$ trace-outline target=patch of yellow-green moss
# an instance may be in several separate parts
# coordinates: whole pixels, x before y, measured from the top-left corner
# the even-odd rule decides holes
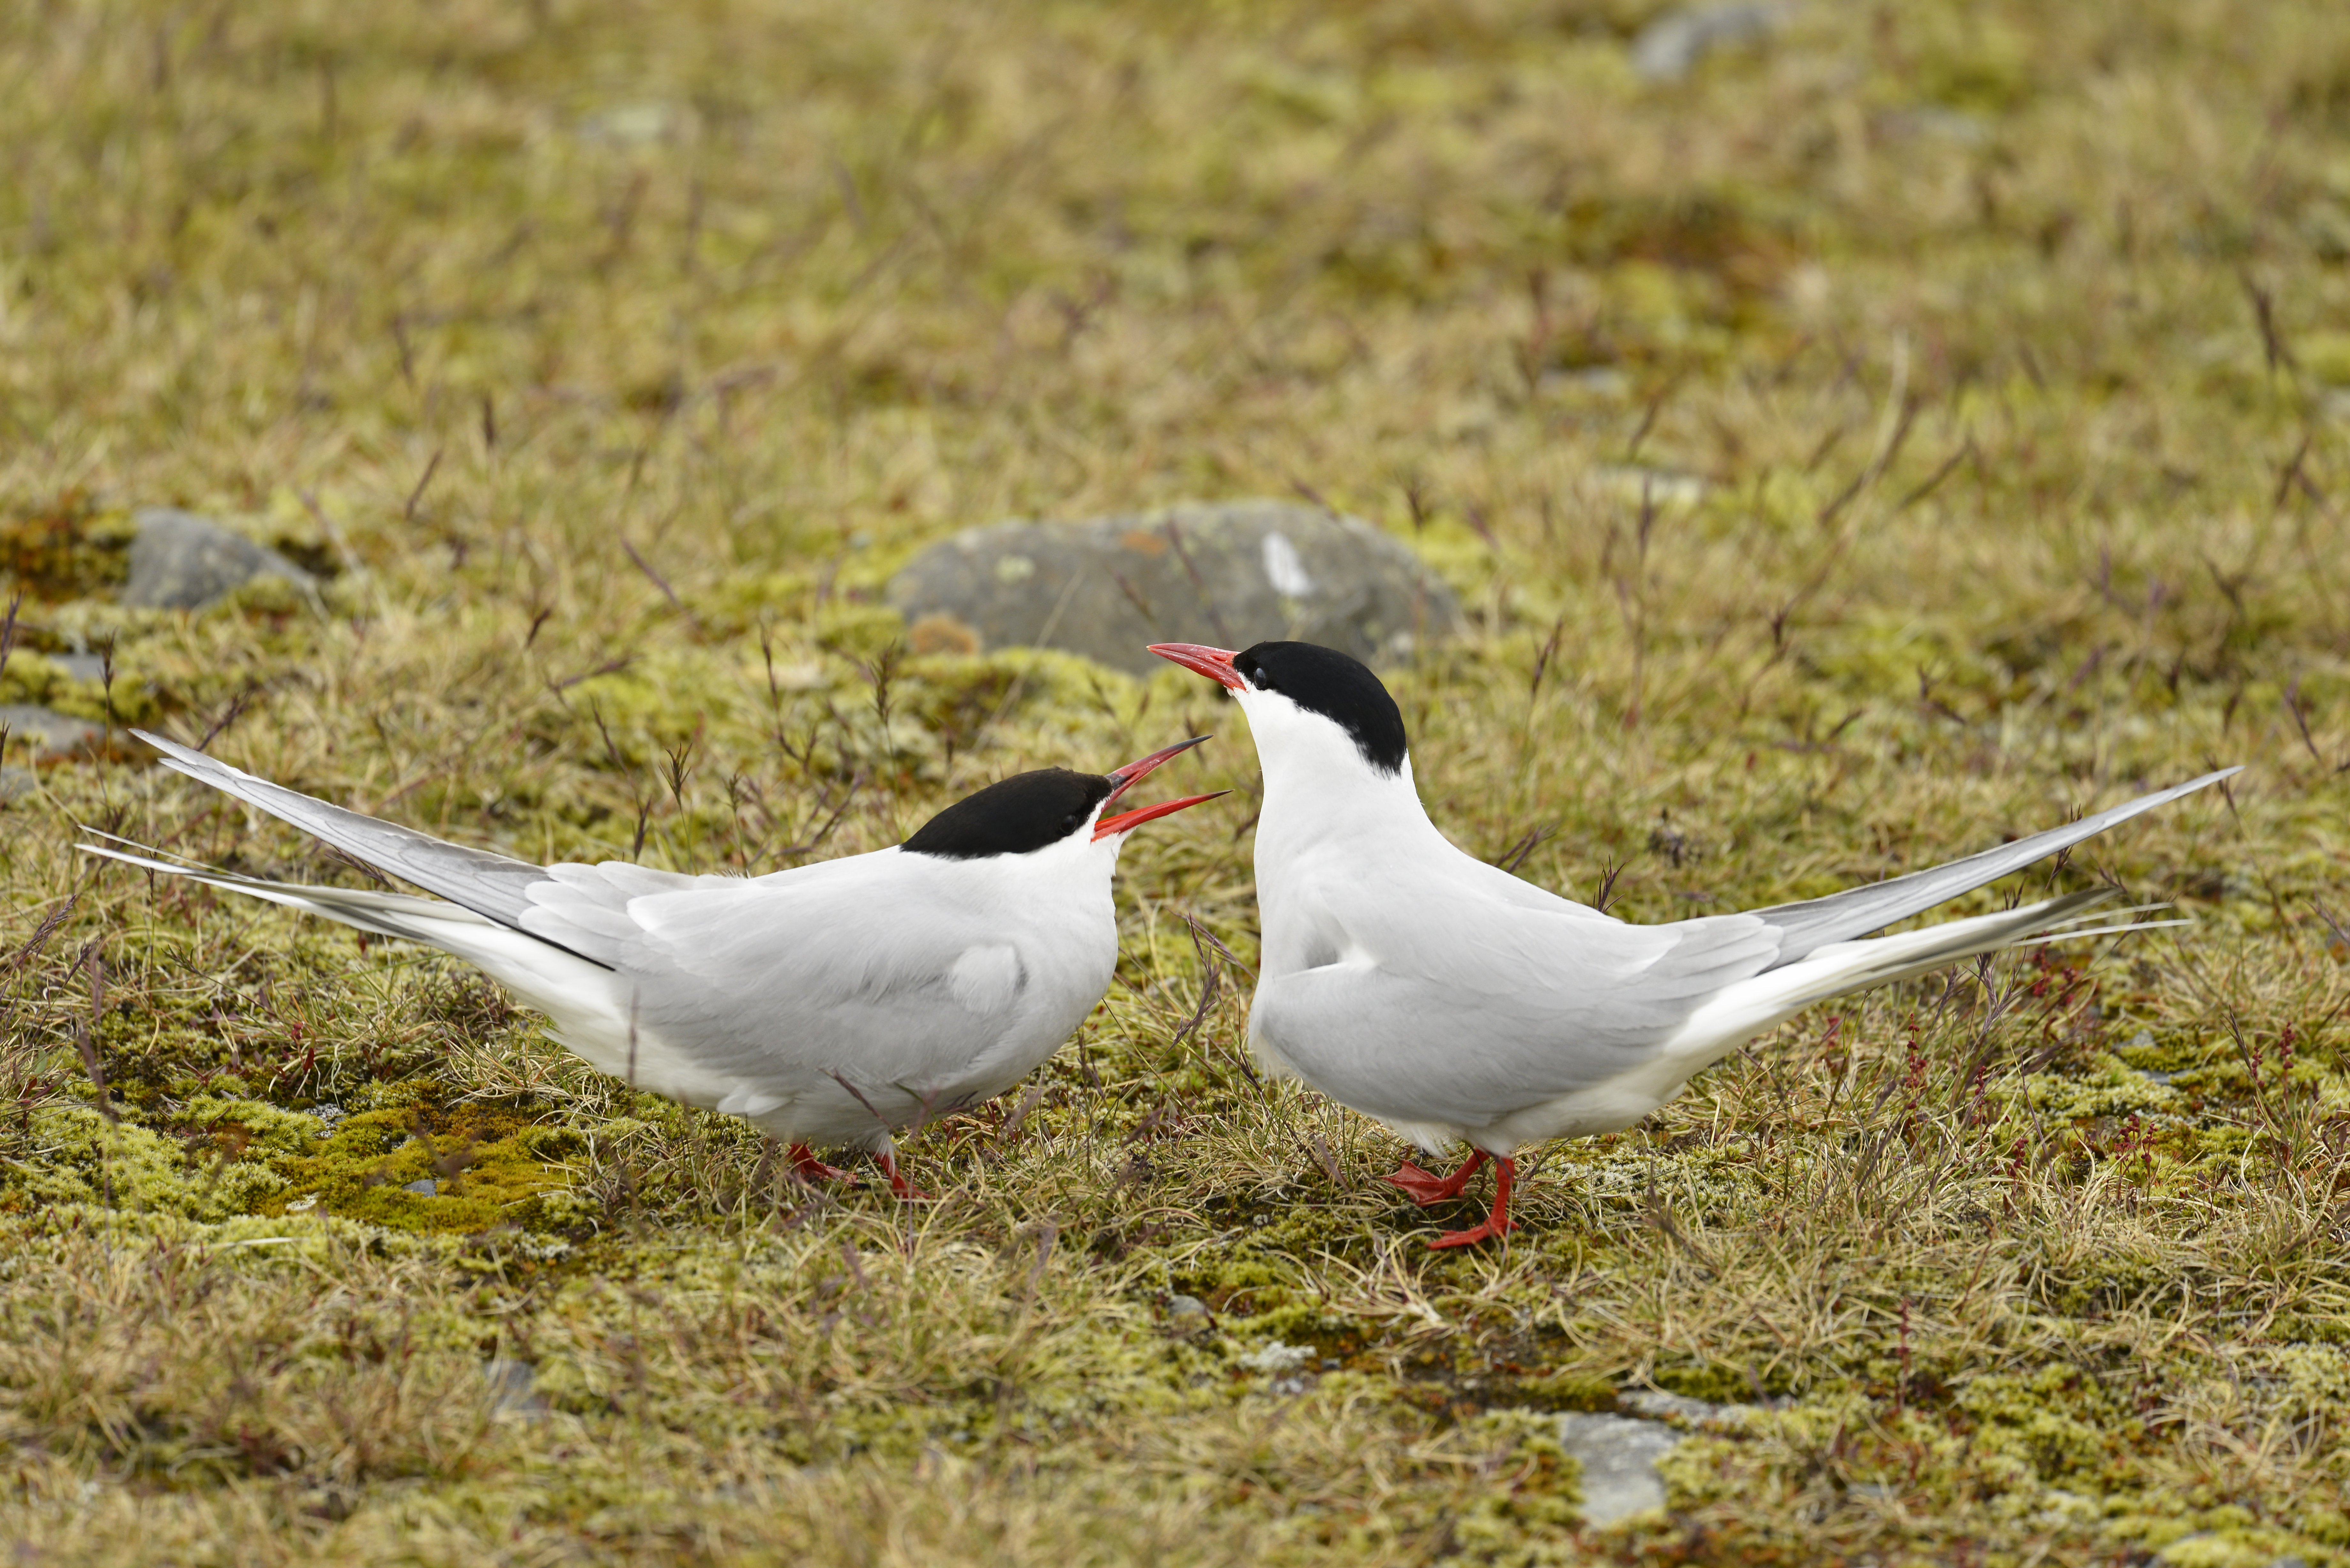
[[[286,1162],[283,1207],[298,1211],[315,1206],[335,1215],[397,1230],[463,1234],[505,1225],[550,1231],[582,1224],[592,1208],[570,1191],[576,1173],[567,1162],[584,1151],[577,1135],[494,1106],[463,1104],[442,1108],[423,1101],[366,1111],[345,1118],[329,1136]]]
[[[130,1120],[110,1120],[94,1107],[53,1105],[32,1111],[26,1156],[16,1159],[5,1189],[0,1189],[0,1207],[26,1212],[50,1203],[81,1203],[135,1212],[167,1213],[201,1220],[220,1220],[272,1201],[286,1190],[287,1181],[263,1160],[244,1158],[229,1147],[199,1148]]]

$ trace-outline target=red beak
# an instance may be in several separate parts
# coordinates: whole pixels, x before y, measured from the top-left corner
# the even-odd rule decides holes
[[[1157,751],[1103,775],[1113,781],[1114,788],[1103,803],[1105,807],[1116,802],[1127,790],[1162,764],[1205,742],[1210,736],[1198,736]],[[1149,821],[1214,798],[1227,792],[1186,797],[1099,818],[1093,836],[1094,841],[1137,827]]]
[[[1238,652],[1200,645],[1168,643],[1149,645],[1149,651],[1213,680],[1229,689],[1236,691],[1244,689],[1244,681],[1233,665]]]
[[[1177,798],[1102,818],[1097,821],[1093,838],[1097,842],[1106,837],[1129,831],[1149,821],[1222,796],[1231,791],[1219,791],[1210,794]]]

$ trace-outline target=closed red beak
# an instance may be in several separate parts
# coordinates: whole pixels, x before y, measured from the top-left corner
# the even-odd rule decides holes
[[[1237,691],[1244,688],[1244,681],[1234,667],[1237,652],[1201,645],[1168,643],[1149,645],[1149,651],[1213,680],[1229,689]]]

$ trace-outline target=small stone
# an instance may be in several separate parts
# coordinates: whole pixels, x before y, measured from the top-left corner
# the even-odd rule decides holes
[[[1186,1294],[1176,1294],[1168,1299],[1167,1309],[1169,1315],[1175,1317],[1207,1316],[1208,1309],[1200,1298]]]
[[[1677,81],[1686,78],[1707,55],[1724,47],[1752,45],[1763,41],[1783,23],[1786,12],[1781,5],[1731,2],[1669,11],[1644,26],[1632,46],[1632,64],[1638,76],[1652,82]]]
[[[1557,1431],[1559,1445],[1582,1463],[1583,1520],[1587,1526],[1605,1525],[1630,1515],[1664,1507],[1668,1493],[1655,1465],[1684,1438],[1680,1431],[1659,1422],[1606,1414],[1568,1414],[1558,1417]]]
[[[133,515],[138,531],[130,548],[129,578],[120,596],[122,604],[142,607],[201,610],[257,577],[276,576],[307,593],[316,593],[316,581],[304,570],[275,551],[245,538],[201,515],[171,508],[146,508]]]
[[[1247,1369],[1278,1376],[1295,1372],[1317,1358],[1310,1347],[1287,1345],[1275,1339],[1254,1352],[1237,1357],[1237,1364]]]
[[[47,709],[28,704],[0,704],[0,726],[5,726],[10,742],[28,746],[36,761],[75,754],[90,749],[103,734],[103,727],[91,722],[57,713]]]
[[[1424,641],[1449,634],[1461,623],[1456,597],[1406,546],[1362,520],[1282,502],[1256,501],[1191,505],[1074,523],[1011,522],[969,530],[924,552],[890,581],[889,599],[910,622],[910,639],[918,651],[962,652],[1024,646],[1057,648],[1139,676],[1168,667],[1146,650],[1151,642],[1195,641],[1238,649],[1266,639],[1296,639],[1336,648],[1372,663],[1407,657]]]
[[[529,1361],[494,1356],[484,1364],[484,1376],[493,1393],[493,1409],[497,1414],[516,1416],[527,1420],[543,1419],[550,1409],[545,1398],[534,1392],[535,1365]]]
[[[72,680],[94,685],[104,685],[106,675],[104,656],[99,654],[62,652],[47,654],[48,659]]]
[[[424,1197],[437,1197],[438,1189],[437,1181],[433,1179],[427,1178],[405,1185],[404,1190]]]

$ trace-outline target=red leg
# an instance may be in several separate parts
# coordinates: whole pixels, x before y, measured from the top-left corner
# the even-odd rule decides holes
[[[1431,1248],[1441,1249],[1467,1246],[1503,1235],[1515,1227],[1508,1215],[1508,1207],[1514,1178],[1514,1158],[1508,1157],[1495,1157],[1496,1177],[1496,1193],[1487,1219],[1478,1225],[1462,1231],[1444,1233],[1429,1243]]]
[[[786,1158],[795,1176],[805,1182],[831,1181],[854,1182],[855,1179],[852,1173],[822,1162],[806,1143],[795,1143],[786,1149]]]
[[[893,1153],[886,1151],[878,1156],[878,1161],[888,1178],[893,1194],[902,1201],[929,1201],[932,1197],[917,1188],[899,1170]]]
[[[1449,1178],[1439,1178],[1409,1161],[1404,1162],[1396,1173],[1382,1179],[1400,1189],[1422,1207],[1458,1197],[1488,1157],[1482,1149],[1474,1149],[1464,1164]]]

